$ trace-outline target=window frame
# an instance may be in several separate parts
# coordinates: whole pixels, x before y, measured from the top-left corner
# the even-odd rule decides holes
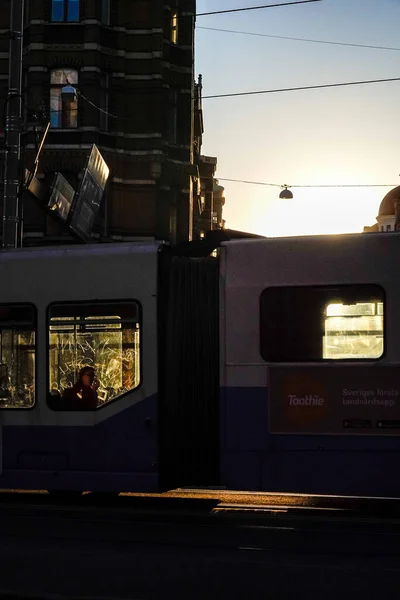
[[[259,296],[259,351],[262,358],[267,364],[276,365],[320,365],[344,365],[348,363],[352,365],[360,365],[363,363],[374,363],[381,362],[386,358],[387,348],[387,309],[386,311],[387,298],[386,291],[382,285],[378,283],[361,283],[353,284],[327,283],[329,284],[309,285],[284,285],[268,286],[263,289]],[[357,291],[361,297],[364,288],[367,294],[368,287],[371,290],[376,289],[380,291],[380,300],[383,304],[383,345],[382,354],[376,358],[345,358],[341,359],[337,358],[307,358],[294,360],[290,359],[276,359],[266,358],[267,354],[265,351],[267,347],[267,343],[263,339],[263,324],[265,320],[263,305],[263,294],[268,290],[284,289],[289,290],[295,288],[299,289],[320,290],[332,291],[332,299],[336,291],[342,291],[344,296],[348,292]],[[369,302],[366,298],[363,302]],[[356,302],[362,302],[360,299]]]
[[[58,0],[61,4],[62,1],[63,15],[63,20],[55,20],[53,17],[54,4],[57,0],[51,0],[50,13],[50,23],[69,23],[67,24],[75,23],[79,23],[81,20],[80,9],[81,11],[81,0],[63,0]],[[70,3],[72,1],[78,3],[78,19],[74,19],[72,20],[68,19]]]
[[[33,322],[35,338],[34,349],[35,360],[34,377],[34,401],[31,406],[23,407],[0,407],[0,411],[7,413],[10,411],[15,411],[19,412],[24,411],[30,411],[35,410],[38,405],[38,391],[37,387],[38,383],[38,359],[37,361],[38,353],[38,312],[37,308],[35,304],[31,302],[6,302],[4,303],[0,303],[0,307],[17,307],[15,306],[31,307],[33,310]],[[0,331],[2,331],[1,325],[0,327]]]
[[[111,406],[125,397],[129,394],[139,391],[142,387],[143,381],[143,311],[141,302],[137,299],[133,298],[105,299],[97,299],[96,300],[54,301],[47,306],[46,313],[46,404],[48,409],[55,413],[64,413],[68,412],[76,414],[83,413],[91,413],[95,414],[99,411]],[[71,410],[55,409],[49,406],[50,382],[50,319],[51,309],[55,306],[80,306],[107,305],[129,304],[136,304],[138,312],[139,336],[139,384],[135,387],[98,406],[94,409]]]
[[[52,74],[58,71],[67,71],[67,70],[75,72],[77,76],[77,82],[70,83],[74,88],[79,89],[79,77],[80,73],[78,69],[73,68],[69,67],[58,67],[52,68],[49,72],[49,104],[50,108],[49,113],[51,123],[52,114],[54,112],[51,108],[52,90],[56,89],[61,91],[63,87],[67,86],[69,84],[67,82],[58,84],[52,83]],[[79,119],[79,103],[77,99],[76,106],[76,126],[70,127],[65,126],[65,110],[64,112],[62,97],[61,98],[61,113],[60,117],[61,123],[59,126],[54,126],[51,124],[51,131],[58,131],[62,130],[73,131],[79,130],[80,126]]]

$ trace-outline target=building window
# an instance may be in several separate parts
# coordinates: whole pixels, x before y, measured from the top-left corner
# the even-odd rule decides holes
[[[104,73],[101,77],[100,100],[100,104],[101,110],[99,111],[100,129],[105,132],[108,131],[109,119],[109,73]]]
[[[102,12],[101,17],[101,21],[104,26],[109,26],[110,24],[110,0],[102,0],[101,8]]]
[[[51,20],[54,22],[75,22],[79,21],[80,13],[80,0],[52,0],[52,9]]]
[[[0,305],[0,409],[20,409],[33,407],[35,403],[35,345],[36,311],[32,305]]]
[[[375,360],[381,357],[384,351],[384,291],[377,285],[358,285],[357,286],[319,287],[283,287],[267,288],[262,292],[260,300],[260,320],[261,354],[267,362],[313,362],[323,360]]]
[[[136,302],[108,302],[106,303],[74,304],[59,304],[51,306],[49,313],[49,406],[56,410],[76,410],[94,408],[99,408],[139,386],[140,382],[140,309]],[[89,398],[85,397],[85,389],[80,390],[79,374],[84,367],[92,367],[95,371],[94,393]]]
[[[29,24],[30,20],[30,0],[24,0],[24,25],[26,28]]]
[[[176,244],[177,234],[177,194],[176,190],[172,190],[171,203],[169,209],[169,240],[172,244]]]
[[[76,87],[78,83],[78,73],[75,69],[58,69],[51,71],[50,90],[50,119],[52,128],[78,128],[78,113],[77,96],[74,100],[62,98],[62,88],[68,85]]]
[[[167,120],[167,138],[170,143],[175,144],[177,143],[177,135],[178,105],[178,94],[176,90],[170,90],[169,95],[169,102],[167,106],[167,112],[166,116]]]
[[[391,231],[391,229],[392,229],[390,224],[388,225],[386,225],[386,231]]]
[[[172,14],[171,23],[171,41],[174,45],[178,43],[178,17],[177,13]]]

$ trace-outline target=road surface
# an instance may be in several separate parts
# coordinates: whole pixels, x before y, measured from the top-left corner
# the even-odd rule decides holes
[[[74,506],[33,503],[14,503],[3,498],[0,504],[0,600],[9,591],[20,596],[83,598],[116,598],[138,600],[169,598],[176,600],[251,599],[276,599],[335,600],[397,597],[400,574],[400,519],[350,516],[341,512],[309,511],[303,514],[287,511],[241,512],[220,510],[211,504],[199,508],[138,508],[124,503],[113,506]]]

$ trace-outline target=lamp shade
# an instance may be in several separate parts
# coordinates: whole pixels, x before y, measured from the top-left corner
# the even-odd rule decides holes
[[[293,194],[286,186],[281,192],[279,196],[280,199],[293,199]]]

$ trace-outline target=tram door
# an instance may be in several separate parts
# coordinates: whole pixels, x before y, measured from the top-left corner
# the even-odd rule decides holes
[[[182,486],[210,486],[219,484],[219,370],[218,291],[219,260],[215,257],[199,258],[178,257],[169,253],[161,257],[159,289],[159,337],[160,445],[161,485],[164,490]]]

